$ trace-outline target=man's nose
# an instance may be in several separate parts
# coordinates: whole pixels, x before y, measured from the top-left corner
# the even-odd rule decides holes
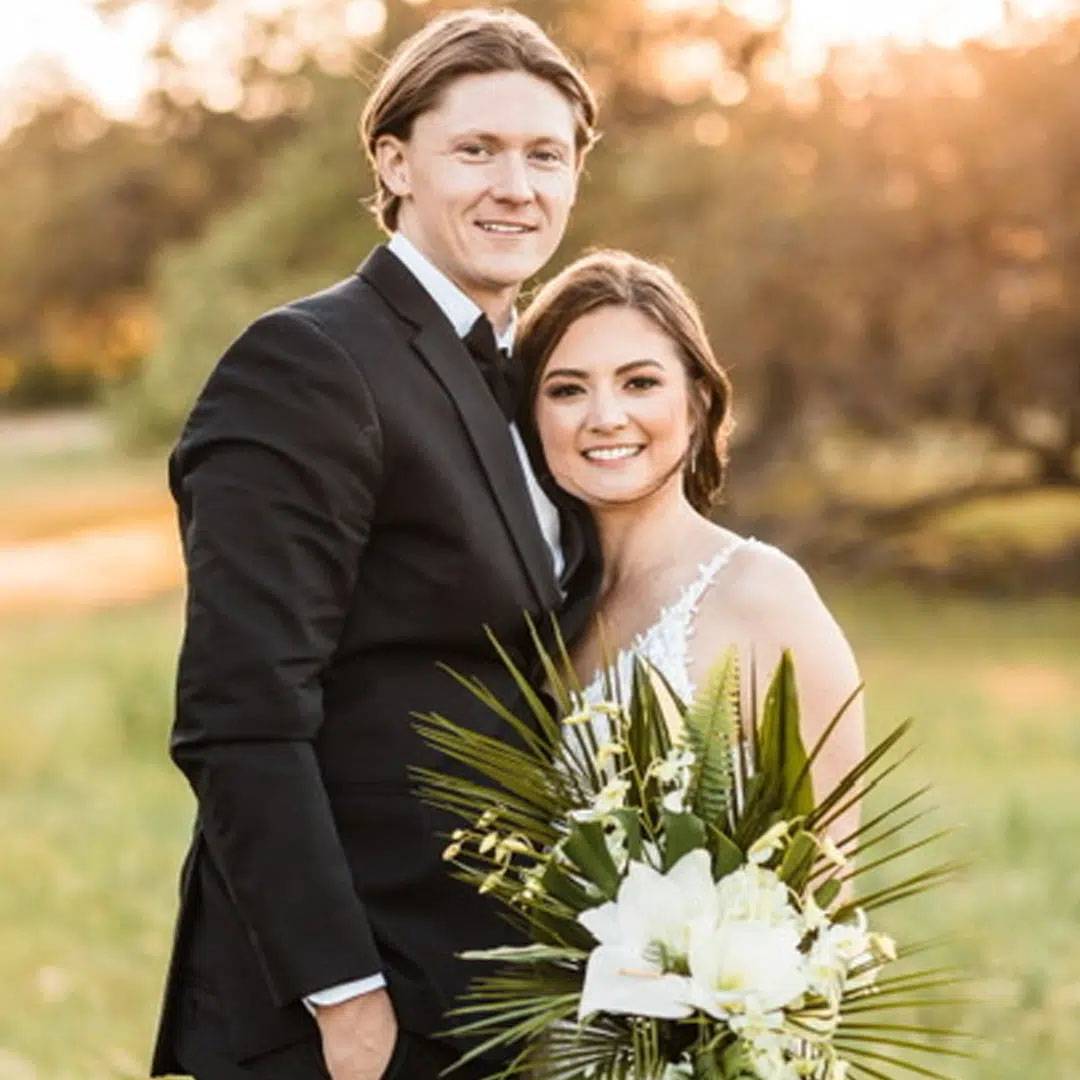
[[[523,154],[511,152],[501,155],[492,189],[492,193],[495,197],[506,201],[521,202],[531,201],[533,197],[533,189],[529,179],[527,164]]]

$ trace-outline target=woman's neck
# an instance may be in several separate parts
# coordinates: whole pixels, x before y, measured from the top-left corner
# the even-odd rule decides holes
[[[637,502],[618,505],[592,507],[600,542],[604,571],[601,595],[606,596],[622,583],[635,580],[682,560],[685,555],[685,545],[690,533],[707,526],[708,522],[686,501],[680,476],[660,490]]]

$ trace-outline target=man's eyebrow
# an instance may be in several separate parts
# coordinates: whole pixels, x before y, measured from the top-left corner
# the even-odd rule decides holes
[[[614,370],[616,375],[620,375],[632,369],[643,366],[648,366],[663,370],[663,365],[658,361],[648,358],[641,358],[624,363]],[[551,370],[545,374],[543,381],[556,377],[578,378],[584,380],[589,379],[589,373],[580,369],[560,368]]]
[[[452,133],[451,139],[474,139],[497,143],[505,142],[504,136],[484,129],[477,129],[473,128]],[[571,148],[571,143],[561,136],[547,133],[525,134],[524,141],[529,145],[535,145],[545,143],[559,146],[567,149]]]

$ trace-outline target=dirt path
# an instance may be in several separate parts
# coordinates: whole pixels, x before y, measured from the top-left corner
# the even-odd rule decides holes
[[[136,464],[110,450],[108,428],[100,415],[91,411],[69,411],[0,418],[0,617],[101,607],[141,600],[178,587],[183,577],[173,506],[164,485],[164,462],[152,458]]]
[[[173,514],[130,517],[107,526],[87,528],[52,538],[0,546],[0,616],[105,606],[142,600],[177,587],[182,579],[182,568]]]

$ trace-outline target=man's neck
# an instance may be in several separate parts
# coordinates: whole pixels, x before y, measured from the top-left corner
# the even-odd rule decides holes
[[[494,291],[477,289],[475,283],[463,281],[449,268],[443,265],[437,256],[426,247],[422,239],[405,223],[399,223],[398,230],[427,261],[468,298],[487,316],[497,337],[501,337],[509,328],[513,319],[514,301],[521,286],[517,285]]]

